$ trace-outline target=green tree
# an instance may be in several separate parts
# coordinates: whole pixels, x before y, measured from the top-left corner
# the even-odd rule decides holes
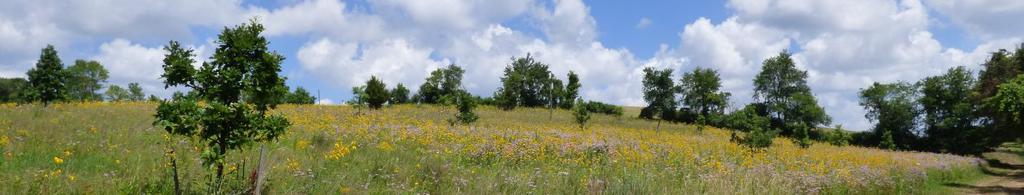
[[[766,106],[755,103],[744,106],[743,109],[734,111],[725,116],[722,123],[726,127],[741,131],[746,132],[746,136],[742,137],[736,136],[736,132],[733,132],[733,139],[738,142],[752,149],[761,149],[771,146],[778,131],[770,128],[770,123],[769,118],[765,117],[763,113]]]
[[[110,101],[114,102],[121,101],[126,101],[131,100],[131,95],[129,91],[128,90],[117,85],[109,85],[107,90],[105,91],[104,96],[105,94],[107,100]]]
[[[21,78],[0,78],[0,102],[22,102],[29,91],[30,84],[27,79]]]
[[[128,87],[129,97],[128,99],[132,101],[141,101],[145,100],[145,95],[142,90],[142,89],[138,83],[129,83]]]
[[[504,75],[501,79],[502,85],[495,93],[495,97],[498,102],[500,107],[506,110],[509,110],[519,106],[534,107],[539,107],[549,105],[550,101],[547,100],[552,97],[545,94],[545,87],[553,80],[551,72],[548,69],[548,65],[537,61],[528,54],[526,57],[512,58],[513,62],[504,68]]]
[[[1013,59],[1016,58],[1023,58],[1017,56],[1024,56],[1024,48],[1019,48],[1017,53],[1011,54],[1015,57],[1012,59],[1010,53],[1003,49],[993,52],[988,60],[982,64],[983,68],[979,73],[979,77],[976,83],[975,90],[979,93],[975,98],[982,99],[994,96],[998,90],[998,86],[1016,77],[1022,72],[1020,64]]]
[[[573,109],[573,114],[575,121],[583,131],[585,128],[586,123],[590,120],[590,112],[586,105],[583,101],[582,98],[581,98],[576,101],[575,105],[576,105]]]
[[[975,91],[973,99],[978,106],[978,117],[982,120],[978,127],[994,134],[998,134],[1003,136],[994,136],[992,142],[1001,142],[1010,141],[1023,134],[1015,131],[1020,127],[1019,123],[1015,123],[1012,118],[1007,118],[1007,115],[1000,113],[1001,108],[994,104],[987,103],[988,99],[992,99],[998,92],[1003,84],[1006,83],[1024,73],[1024,44],[1021,44],[1012,55],[1004,50],[1000,50],[991,54],[990,58],[982,64],[984,68],[979,72],[979,76],[974,91]]]
[[[826,125],[830,123],[831,119],[825,112],[823,108],[817,105],[817,101],[815,97],[808,93],[798,93],[791,96],[794,105],[793,108],[788,115],[793,122],[788,123],[786,127],[793,130],[794,134],[793,134],[800,146],[807,148],[811,143],[811,134],[812,130],[818,127],[813,125]]]
[[[889,84],[881,84],[876,82],[870,88],[860,90],[860,104],[867,112],[864,117],[876,123],[872,130],[879,140],[891,142],[893,147],[899,149],[910,149],[915,143],[918,138],[914,133],[919,125],[917,123],[920,112],[917,107],[917,86],[904,82],[900,82]],[[883,145],[883,147],[888,147],[888,145]],[[887,133],[889,137],[885,137]]]
[[[561,107],[565,109],[569,109],[574,107],[575,100],[579,98],[579,89],[581,88],[581,84],[578,75],[571,71],[567,74],[567,81],[561,101],[562,102]]]
[[[316,98],[311,95],[305,88],[301,87],[295,87],[297,88],[293,92],[288,94],[285,102],[291,104],[311,104],[315,103]]]
[[[811,94],[810,89],[806,83],[807,73],[797,69],[788,52],[784,51],[777,56],[765,60],[760,73],[755,76],[754,83],[755,87],[754,96],[755,101],[759,102],[766,106],[765,114],[771,120],[772,128],[781,128],[784,135],[793,135],[795,128],[806,126],[811,128],[830,123],[829,117],[823,112],[814,112],[820,108]],[[817,116],[807,116],[803,114],[813,114]]]
[[[937,151],[943,151],[963,154],[968,153],[979,153],[992,144],[988,141],[989,136],[986,131],[974,125],[979,121],[976,112],[977,107],[972,98],[972,87],[975,86],[975,81],[971,72],[963,66],[949,69],[944,75],[928,77],[919,82],[922,97],[918,100],[925,116],[923,120],[928,143],[932,143],[929,147]]]
[[[61,61],[56,51],[52,45],[47,45],[42,51],[40,57],[35,66],[27,72],[28,78],[31,88],[29,99],[34,102],[37,101],[47,104],[56,101],[62,101],[66,99],[67,95],[67,90],[65,85],[67,80],[67,73],[64,69],[64,65]]]
[[[998,117],[1005,119],[1001,122],[1007,123],[1004,126],[1017,128],[1006,129],[1012,131],[1020,131],[1022,126],[1024,126],[1024,75],[1020,75],[1011,81],[1001,84],[996,94],[985,102],[988,107],[995,108],[994,113]],[[1011,136],[1017,138],[1023,132],[1007,132],[1018,136]]]
[[[199,71],[192,68],[194,53],[191,49],[184,49],[174,40],[164,48],[168,53],[165,57],[163,67],[165,71],[163,75],[165,86],[183,86],[192,89],[191,95],[175,95],[170,101],[162,101],[157,109],[154,125],[162,128],[171,134],[198,137],[199,141],[205,144],[201,157],[204,165],[215,167],[217,182],[221,179],[224,172],[225,156],[229,150],[235,150],[254,142],[262,142],[275,140],[291,125],[286,118],[278,114],[267,114],[266,111],[276,106],[287,91],[284,82],[285,78],[279,75],[281,63],[284,57],[268,49],[269,42],[260,34],[265,28],[254,19],[247,23],[231,28],[225,27],[218,36],[217,46],[209,62],[204,62]]]
[[[890,150],[897,150],[898,148],[894,138],[892,134],[892,130],[884,129],[886,130],[883,130],[881,135],[880,138],[880,142],[879,147]]]
[[[554,77],[554,75],[550,75],[546,85],[543,90],[543,95],[544,93],[548,102],[546,106],[548,107],[549,111],[549,120],[551,120],[553,116],[554,109],[560,106],[560,101],[564,95],[564,89],[562,86],[562,82]]]
[[[401,104],[408,103],[409,101],[409,95],[410,91],[402,84],[400,83],[390,92],[391,96],[391,97],[389,101],[389,104]]]
[[[690,116],[698,116],[698,118],[715,121],[722,116],[727,105],[730,93],[720,91],[721,87],[721,80],[716,70],[697,67],[693,72],[685,73],[680,80],[679,92],[681,95],[681,114],[685,113]],[[699,122],[691,119],[683,122]],[[699,121],[702,126],[707,121]]]
[[[70,99],[80,101],[101,101],[103,98],[99,91],[103,86],[109,77],[108,72],[101,64],[95,61],[76,60],[74,64],[67,69],[68,75],[68,80],[67,87]]]
[[[467,92],[461,91],[456,94],[454,99],[456,108],[459,112],[455,115],[455,119],[449,121],[452,126],[457,122],[466,125],[470,124],[478,120],[479,117],[475,114],[474,110],[477,105],[476,98],[475,98]]]
[[[356,109],[363,107],[367,105],[367,100],[370,100],[370,96],[367,95],[367,88],[366,84],[361,86],[353,86],[352,89],[352,100],[347,101],[348,105],[353,105]]]
[[[426,80],[420,87],[418,93],[413,98],[416,102],[431,104],[445,103],[446,104],[452,102],[441,102],[444,100],[450,100],[457,96],[462,90],[462,79],[465,72],[462,68],[454,64],[451,64],[443,68],[432,71],[430,76]]]
[[[676,105],[675,94],[677,88],[671,78],[673,72],[671,69],[657,70],[650,67],[644,68],[643,89],[643,96],[648,105],[645,109],[649,110],[647,117],[642,113],[640,117],[645,118],[652,118],[656,116],[659,118],[656,130],[660,128],[661,120],[672,119]]]
[[[364,90],[366,97],[365,102],[369,108],[374,109],[378,109],[382,107],[384,103],[386,103],[390,97],[386,88],[386,84],[375,76],[371,76],[371,79],[367,81]]]

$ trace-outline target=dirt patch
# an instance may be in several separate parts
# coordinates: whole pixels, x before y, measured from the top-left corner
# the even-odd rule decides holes
[[[981,156],[988,161],[988,165],[984,166],[984,172],[989,176],[970,184],[964,184],[956,183],[947,185],[958,189],[958,193],[967,194],[1024,194],[1024,161],[1018,153],[1004,150],[1000,150],[995,152],[986,153]]]

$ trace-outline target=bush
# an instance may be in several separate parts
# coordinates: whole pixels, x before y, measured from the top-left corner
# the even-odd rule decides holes
[[[585,104],[582,100],[577,100],[576,105],[576,106],[573,113],[575,119],[580,128],[584,130],[586,122],[590,119],[590,115],[589,106]]]
[[[779,130],[765,130],[761,128],[756,128],[758,129],[751,130],[747,135],[742,141],[741,143],[753,149],[758,149],[770,147],[772,145],[773,139],[777,134]]]
[[[366,82],[365,94],[367,98],[365,103],[372,109],[377,109],[381,108],[383,104],[387,102],[390,98],[389,93],[384,83],[376,77],[372,76],[370,80]]]
[[[718,126],[733,129],[748,132],[759,129],[765,129],[769,128],[770,123],[768,118],[760,115],[758,109],[756,105],[748,105],[743,109],[735,111],[729,114],[722,119]]]
[[[604,103],[595,101],[588,101],[585,103],[579,102],[584,104],[584,108],[589,112],[619,116],[623,116],[623,111],[622,107]]]
[[[852,140],[852,134],[848,133],[843,130],[841,125],[837,125],[835,129],[831,130],[821,130],[820,134],[822,134],[822,141],[829,143],[836,146],[845,146],[850,144]]]
[[[474,122],[479,118],[473,111],[477,105],[477,98],[470,95],[466,92],[460,92],[455,94],[453,100],[459,112],[456,114],[454,119],[449,120],[450,125],[454,126],[455,122],[458,122],[464,124],[469,124]]]

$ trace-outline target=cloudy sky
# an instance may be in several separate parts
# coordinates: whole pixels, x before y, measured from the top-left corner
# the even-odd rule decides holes
[[[350,88],[376,74],[390,86],[400,83],[416,88],[434,68],[454,63],[467,69],[464,83],[473,94],[488,96],[498,87],[502,68],[514,57],[530,53],[551,66],[552,71],[562,79],[571,70],[581,74],[584,98],[624,105],[644,105],[640,94],[641,70],[645,67],[672,68],[679,74],[699,66],[717,69],[723,77],[725,90],[734,94],[732,104],[738,107],[751,101],[752,79],[764,59],[786,49],[794,53],[797,66],[808,71],[811,88],[836,123],[852,129],[868,129],[871,123],[863,118],[864,110],[857,104],[857,91],[873,82],[914,81],[960,65],[976,70],[989,53],[1001,48],[1015,48],[1024,34],[1024,27],[1014,20],[1024,17],[1024,0],[902,0],[821,1],[817,0],[638,1],[523,0],[355,0],[287,0],[265,1],[218,0],[93,0],[71,1],[35,0],[0,0],[0,77],[24,77],[46,43],[55,46],[67,66],[76,59],[98,60],[111,71],[111,84],[141,83],[147,93],[167,96],[172,90],[163,89],[159,76],[163,53],[161,46],[174,39],[196,49],[205,60],[211,53],[217,32],[257,16],[266,25],[272,48],[287,57],[283,71],[290,86],[300,86],[319,92],[324,102],[341,102],[351,97]]]

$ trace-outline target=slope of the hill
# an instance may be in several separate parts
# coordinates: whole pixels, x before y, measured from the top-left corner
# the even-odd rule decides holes
[[[570,112],[539,109],[520,109],[508,112],[485,106],[477,110],[482,119],[470,126],[450,126],[445,120],[455,113],[450,107],[403,105],[372,111],[344,106],[284,105],[274,111],[287,116],[293,124],[288,133],[276,142],[264,145],[268,178],[263,189],[269,193],[426,193],[437,194],[550,193],[677,194],[703,193],[722,194],[863,193],[927,193],[935,183],[961,178],[976,172],[978,159],[951,155],[910,152],[895,152],[856,147],[838,147],[820,143],[803,150],[784,138],[775,139],[775,145],[766,151],[754,152],[729,141],[730,131],[712,128],[700,132],[688,125],[663,123],[659,132],[654,130],[655,122],[625,117],[595,116],[584,130],[573,124]],[[207,179],[210,171],[199,162],[200,145],[190,138],[172,136],[151,125],[155,103],[74,103],[48,106],[0,104],[0,185],[2,194],[96,193],[170,193],[173,189],[171,156],[175,156],[184,189],[202,194],[214,184]],[[245,186],[259,156],[259,144],[243,151],[231,153],[227,159],[229,173],[223,186],[230,189]]]

